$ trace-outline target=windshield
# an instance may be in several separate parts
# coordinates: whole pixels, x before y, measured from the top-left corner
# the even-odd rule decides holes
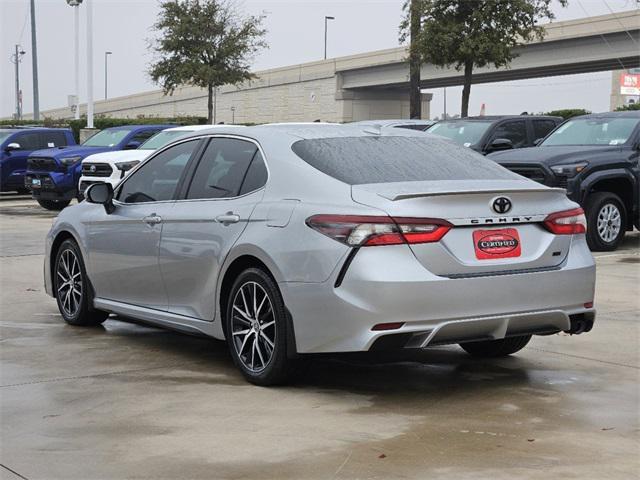
[[[490,160],[472,150],[454,145],[438,137],[425,135],[423,136],[385,136],[325,138],[300,140],[292,145],[292,150],[303,160],[315,168],[328,175],[350,185],[414,181],[439,180],[460,180],[511,179],[519,177]]]
[[[541,145],[546,146],[579,145],[622,145],[626,142],[640,121],[638,118],[588,118],[569,120],[553,132]]]
[[[181,137],[192,132],[191,130],[181,130],[177,131],[162,131],[153,136],[137,148],[139,149],[146,150],[156,150]]]
[[[467,147],[478,143],[491,124],[491,121],[444,121],[436,124],[429,128],[427,132],[443,136]]]
[[[94,135],[85,141],[82,145],[90,147],[111,147],[115,146],[121,142],[131,131],[127,129],[122,129],[110,130],[106,129]]]
[[[15,132],[11,131],[0,131],[0,144],[4,142],[7,138]]]

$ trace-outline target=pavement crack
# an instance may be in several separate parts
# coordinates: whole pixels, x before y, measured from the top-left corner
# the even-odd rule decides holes
[[[615,362],[597,359],[578,355],[574,355],[561,352],[557,352],[543,349],[534,347],[529,347],[529,349],[545,353],[549,353],[569,357],[579,359],[587,360],[610,365],[625,367],[640,370],[640,367],[638,366]]]
[[[12,384],[0,385],[0,388],[4,388],[22,386],[38,384],[51,383],[63,381],[82,379],[93,378],[115,375],[119,375],[160,369],[169,368],[179,368],[184,366],[186,364],[180,364],[178,365],[166,365],[154,367],[136,369],[122,370],[86,375],[81,375],[66,377],[61,377],[43,380],[37,380],[26,382]]]
[[[18,477],[24,480],[29,480],[28,478],[20,474],[19,473],[3,464],[0,463],[0,467],[1,467],[12,473]]]

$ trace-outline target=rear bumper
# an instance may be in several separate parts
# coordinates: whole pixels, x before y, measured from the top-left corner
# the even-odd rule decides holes
[[[595,264],[583,235],[573,237],[569,254],[559,268],[552,270],[455,279],[433,275],[420,264],[406,246],[390,246],[361,249],[354,258],[339,287],[334,287],[339,268],[327,282],[315,284],[286,282],[280,284],[285,302],[291,312],[295,331],[297,351],[301,353],[367,351],[383,336],[404,334],[411,341],[402,345],[408,348],[423,348],[434,344],[451,343],[535,333],[542,334],[572,330],[572,319],[581,314],[592,316],[594,310],[583,305],[593,301],[595,282]],[[402,328],[386,331],[371,331],[374,324],[403,322]]]

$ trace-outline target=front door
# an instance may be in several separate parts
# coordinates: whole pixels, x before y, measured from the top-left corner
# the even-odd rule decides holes
[[[160,266],[167,290],[170,312],[203,320],[213,320],[216,308],[215,295],[219,271],[227,255],[246,227],[256,204],[261,200],[267,178],[267,171],[260,151],[254,143],[236,138],[214,137],[209,142],[196,168],[189,186],[185,188],[185,200],[178,200],[164,223],[160,251]]]
[[[115,192],[115,211],[109,215],[102,209],[97,209],[87,228],[89,249],[90,277],[97,297],[160,310],[167,310],[168,300],[161,276],[158,259],[163,222],[173,207],[176,193],[185,173],[187,163],[197,148],[200,140],[192,140],[178,144],[163,151],[151,158],[129,176]]]

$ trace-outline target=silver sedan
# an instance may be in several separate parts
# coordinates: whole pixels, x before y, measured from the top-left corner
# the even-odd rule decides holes
[[[113,190],[110,184],[95,184],[87,192],[87,201],[62,211],[48,234],[44,273],[47,292],[56,298],[62,318],[71,325],[94,325],[105,321],[110,313],[155,325],[226,340],[236,365],[250,382],[265,385],[286,382],[313,353],[419,349],[442,344],[460,344],[469,354],[486,357],[512,354],[524,347],[533,334],[590,331],[596,314],[593,305],[595,265],[585,241],[585,220],[582,210],[560,190],[548,188],[516,175],[474,152],[441,138],[409,130],[342,125],[284,124],[197,132],[154,153]]]

